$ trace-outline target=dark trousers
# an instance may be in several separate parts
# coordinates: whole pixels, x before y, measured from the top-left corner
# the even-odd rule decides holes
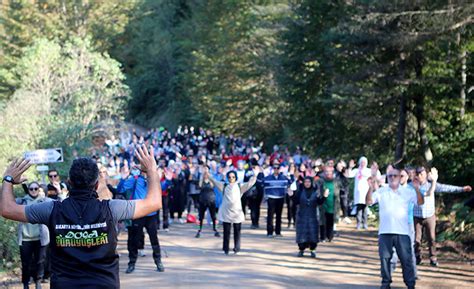
[[[49,244],[45,246],[45,250],[44,267],[44,274],[43,279],[49,279],[51,275],[51,261],[50,263],[51,257],[51,249]]]
[[[358,230],[362,226],[365,228],[367,228],[368,224],[368,209],[366,204],[357,204],[357,211],[356,216],[357,222],[357,226]]]
[[[347,195],[341,195],[340,198],[340,204],[343,215],[343,217],[348,217],[349,215],[348,200]]]
[[[272,198],[268,198],[268,205],[267,226],[267,235],[273,235],[274,230],[273,221],[273,217],[276,213],[276,220],[275,233],[277,234],[281,234],[281,233],[282,212],[284,203],[284,198],[280,198],[276,199]]]
[[[317,243],[313,242],[306,242],[302,243],[298,243],[298,247],[300,251],[304,251],[307,247],[308,248],[312,251],[316,249],[317,245]]]
[[[241,198],[241,204],[244,215],[245,217],[246,215],[246,211],[248,210],[246,210],[248,202],[248,198],[246,194],[244,194]]]
[[[157,228],[159,231],[161,223],[160,216],[160,212],[163,212],[163,229],[165,229],[169,228],[169,213],[170,215],[169,206],[169,196],[162,196],[162,210],[159,210],[157,213]]]
[[[41,246],[41,241],[23,241],[20,247],[20,253],[22,268],[22,284],[27,284],[32,276],[35,282],[43,278],[44,272],[44,263],[46,252],[46,246]]]
[[[286,195],[285,199],[287,207],[287,211],[288,227],[292,224],[292,220],[294,225],[295,224],[296,218],[296,206],[294,200],[294,195],[292,196]]]
[[[420,218],[416,217],[414,218],[415,228],[415,254],[417,259],[421,259],[421,244],[423,232],[423,226],[425,229],[425,235],[427,239],[428,243],[429,249],[430,260],[435,261],[437,260],[436,253],[435,231],[436,225],[436,216],[434,215],[427,218]]]
[[[175,217],[175,213],[177,213],[177,218],[180,219],[182,218],[182,215],[183,211],[175,211],[171,210],[170,213],[171,218],[174,219]]]
[[[169,197],[168,195],[166,196],[162,196],[162,203],[163,221],[163,229],[165,229],[169,228],[169,216],[170,212],[169,207]]]
[[[187,209],[188,213],[191,213],[191,205],[193,205],[196,212],[197,211],[199,210],[199,199],[200,195],[198,194],[190,194],[189,196]]]
[[[128,235],[128,239],[127,246],[129,253],[129,264],[135,264],[137,259],[139,246],[143,237],[143,228],[145,227],[148,234],[153,251],[153,258],[156,263],[161,261],[161,251],[157,233],[156,219],[156,215],[148,216],[138,219],[132,221],[132,225],[129,230]]]
[[[260,215],[261,204],[263,197],[261,194],[256,195],[258,196],[248,198],[248,204],[251,211],[251,218],[252,224],[253,226],[257,226],[259,225],[259,221]]]
[[[216,231],[216,206],[215,202],[210,202],[206,203],[200,202],[199,207],[199,220],[200,224],[199,225],[199,230],[202,230],[204,217],[205,215],[206,210],[209,209],[210,216],[212,221],[213,230]]]
[[[414,265],[412,259],[412,251],[410,239],[408,235],[390,234],[379,234],[379,254],[381,262],[381,268],[382,284],[381,288],[389,288],[392,281],[391,274],[391,262],[393,251],[394,246],[401,263],[404,282],[408,288],[415,288],[415,274]]]
[[[231,228],[231,223],[223,222],[224,235],[223,240],[223,251],[227,253],[229,252],[229,247]],[[241,240],[240,242],[241,234],[241,223],[233,223],[234,235],[234,252],[239,252],[240,250]]]
[[[331,242],[334,236],[334,214],[330,213],[325,213],[325,224],[320,226],[320,234],[321,240],[325,240],[327,239]]]

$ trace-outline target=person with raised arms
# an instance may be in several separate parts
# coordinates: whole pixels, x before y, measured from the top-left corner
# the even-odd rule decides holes
[[[153,147],[149,152],[145,145],[137,148],[136,156],[140,162],[142,171],[147,171],[149,182],[146,198],[141,200],[99,200],[96,191],[98,187],[99,171],[96,162],[90,158],[79,158],[73,161],[69,173],[70,197],[61,202],[45,202],[25,206],[16,204],[13,194],[13,186],[24,182],[22,175],[31,165],[30,161],[22,158],[14,160],[5,171],[3,179],[1,203],[1,215],[8,219],[35,224],[47,224],[51,237],[51,251],[52,265],[51,288],[120,288],[119,273],[119,257],[116,250],[117,246],[117,232],[116,225],[119,220],[140,218],[160,209],[162,205],[161,191]]]
[[[394,246],[401,262],[404,281],[408,289],[414,289],[416,281],[415,274],[410,237],[410,223],[408,219],[413,204],[422,205],[424,202],[424,198],[420,191],[420,183],[416,178],[412,183],[414,187],[404,187],[400,186],[400,170],[394,166],[387,171],[388,186],[378,188],[378,180],[373,177],[368,178],[369,188],[366,198],[366,205],[379,204],[379,215],[380,219],[379,228],[379,255],[381,263],[381,274],[382,280],[381,289],[385,289],[389,288],[392,281],[391,274],[391,260]]]

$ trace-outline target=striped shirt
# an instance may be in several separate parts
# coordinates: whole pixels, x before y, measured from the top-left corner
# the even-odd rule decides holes
[[[258,184],[263,186],[266,199],[267,198],[283,198],[287,192],[288,188],[293,182],[294,176],[292,176],[289,178],[280,173],[276,178],[273,174],[263,178],[263,174],[259,174],[259,177],[257,181]]]
[[[420,205],[414,204],[414,217],[421,218],[429,218],[435,214],[435,194],[431,194],[431,196],[426,196],[426,194],[429,190],[431,186],[431,182],[426,182],[420,186],[420,191],[424,198],[424,204]],[[444,184],[436,183],[435,193],[459,193],[464,191],[462,187]]]

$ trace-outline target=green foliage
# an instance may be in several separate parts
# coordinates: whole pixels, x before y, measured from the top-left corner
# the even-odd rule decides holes
[[[123,118],[124,112],[123,107],[127,100],[128,90],[123,83],[124,77],[120,69],[120,64],[108,56],[94,51],[88,39],[71,38],[71,41],[63,42],[40,39],[25,49],[22,57],[16,67],[15,74],[20,76],[21,84],[2,111],[0,118],[3,128],[0,132],[0,169],[4,170],[11,158],[20,156],[26,151],[41,148],[62,147],[66,161],[55,168],[64,173],[72,160],[73,149],[86,156],[86,151],[91,145],[93,129],[98,125]],[[11,232],[12,223],[2,220],[0,226],[1,245],[9,249],[3,250],[2,263],[17,261],[17,250],[13,247],[12,238],[6,236]],[[30,179],[35,179],[33,169],[28,172]]]
[[[472,95],[474,80],[472,76],[474,44],[472,19],[474,4],[467,2],[359,1],[268,0],[252,1],[186,0],[80,1],[11,1],[0,7],[0,119],[4,128],[0,133],[0,168],[5,166],[9,158],[29,149],[62,146],[68,160],[73,150],[86,151],[95,127],[125,117],[144,126],[167,126],[171,128],[184,123],[242,135],[251,134],[268,143],[283,143],[289,146],[303,145],[306,152],[314,156],[354,158],[363,154],[383,164],[394,161],[395,145],[404,144],[404,162],[414,164],[428,162],[439,169],[441,182],[459,184],[471,182],[474,171],[474,137]],[[406,128],[398,135],[402,109],[401,103],[406,102]],[[460,102],[461,90],[466,92],[466,104]],[[425,154],[429,149],[434,154],[432,161]],[[127,99],[127,85],[133,97]],[[467,74],[464,84],[460,72]],[[466,112],[461,116],[461,106]]]
[[[20,80],[21,76],[15,73],[15,66],[23,55],[23,49],[33,44],[39,37],[51,40],[56,39],[61,43],[76,37],[84,39],[89,38],[93,47],[103,52],[117,45],[121,45],[122,41],[119,36],[124,30],[128,23],[132,9],[136,7],[138,1],[133,0],[127,1],[88,1],[84,0],[70,1],[57,0],[41,1],[8,1],[0,5],[0,101],[10,98],[15,91],[21,86]]]
[[[19,264],[20,258],[18,242],[17,233],[17,229],[18,223],[1,218],[0,221],[0,250],[1,254],[0,259],[0,270],[7,270],[11,271],[13,268]]]

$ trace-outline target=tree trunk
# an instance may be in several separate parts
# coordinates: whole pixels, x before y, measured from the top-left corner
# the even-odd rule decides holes
[[[461,105],[460,112],[460,116],[461,120],[463,118],[465,114],[466,96],[466,81],[467,77],[466,70],[466,60],[467,56],[466,49],[463,47],[461,45],[461,35],[458,31],[457,36],[457,42],[459,46],[461,46],[460,59],[461,59],[461,82],[460,99]]]
[[[397,137],[395,153],[395,163],[397,163],[401,161],[404,157],[405,137],[406,122],[407,112],[407,101],[406,96],[407,95],[403,94],[400,99],[399,116],[398,126],[397,133]]]
[[[424,103],[425,97],[422,91],[418,89],[414,98],[415,102],[415,116],[417,120],[418,128],[418,133],[420,142],[421,150],[423,154],[425,160],[429,165],[433,159],[433,155],[429,145],[429,141],[426,132],[427,125],[424,114]],[[416,57],[415,63],[415,67],[416,77],[419,81],[417,82],[422,82],[422,73],[423,61],[422,56],[420,51]]]
[[[404,159],[405,140],[406,120],[407,116],[407,97],[405,92],[400,97],[399,116],[396,145],[395,152],[395,163],[398,163]],[[403,79],[405,76],[405,54],[402,52],[400,56],[402,60],[400,63],[400,74]]]

